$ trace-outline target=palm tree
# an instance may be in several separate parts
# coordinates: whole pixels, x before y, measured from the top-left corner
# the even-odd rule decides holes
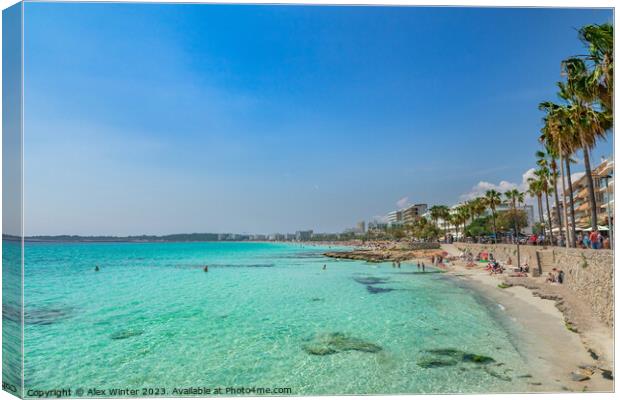
[[[549,171],[548,181],[552,184],[555,203],[556,211],[556,218],[557,218],[561,237],[562,225],[562,219],[560,211],[560,205],[557,184],[558,176],[556,159],[557,155],[552,146],[545,146],[543,151],[537,151],[535,154],[537,158],[537,165],[542,168],[547,168]]]
[[[542,200],[542,195],[543,191],[542,188],[542,183],[538,179],[532,178],[528,178],[528,193],[532,198],[536,198],[538,207],[539,221],[543,228],[544,231],[545,227],[545,223],[543,211]]]
[[[517,249],[517,267],[520,267],[520,249],[519,236],[518,238],[520,228],[519,227],[517,211],[517,205],[523,203],[524,199],[524,193],[520,192],[516,189],[505,191],[504,195],[511,205],[512,210],[514,219],[514,227]]]
[[[563,204],[566,204],[566,195],[568,191],[569,202],[568,206],[564,208],[564,219],[566,222],[566,227],[567,235],[570,239],[570,245],[576,248],[576,229],[573,191],[570,165],[573,161],[571,156],[579,146],[575,131],[575,127],[570,118],[570,112],[567,106],[561,106],[550,102],[540,103],[539,108],[547,112],[547,114],[543,120],[544,124],[539,141],[549,148],[555,149],[555,153],[560,155],[562,178]],[[570,212],[571,223],[569,232],[567,211]],[[565,181],[569,187],[567,191],[564,185]],[[563,172],[566,168],[566,174]]]
[[[493,225],[494,235],[494,241],[497,245],[497,239],[496,216],[496,208],[501,202],[501,194],[495,190],[491,189],[486,192],[484,197],[486,206],[487,206],[491,209]]]
[[[432,218],[432,220],[436,227],[438,218],[440,218],[441,210],[441,206],[435,205],[429,209],[431,220]]]
[[[549,199],[549,169],[545,167],[540,167],[538,170],[534,171],[534,174],[540,182],[541,188],[544,194],[545,194],[545,198],[547,217],[550,243],[553,244],[554,242],[554,238],[552,228],[551,214],[550,210]]]
[[[613,25],[606,23],[601,25],[586,25],[579,30],[579,39],[588,47],[589,55],[579,57],[593,64],[587,80],[587,84],[591,92],[606,111],[613,113],[613,100],[614,84],[613,80],[614,58],[614,39]]]
[[[484,214],[487,208],[484,198],[481,197],[477,197],[470,201],[470,207],[474,217],[479,217]]]
[[[592,229],[597,229],[598,219],[593,179],[590,161],[590,151],[596,144],[597,140],[605,137],[607,130],[611,128],[613,123],[611,113],[597,110],[594,103],[597,99],[589,85],[589,73],[585,62],[579,58],[570,58],[562,62],[563,74],[567,77],[565,82],[558,83],[560,97],[567,102],[568,115],[574,127],[578,144],[583,153],[586,178],[588,189],[588,197],[591,215],[590,215]]]

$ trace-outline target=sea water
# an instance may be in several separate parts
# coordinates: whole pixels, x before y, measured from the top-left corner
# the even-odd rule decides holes
[[[172,395],[173,388],[198,387],[290,388],[290,394],[429,393],[512,392],[526,390],[527,368],[494,306],[486,303],[436,270],[418,271],[416,264],[402,263],[399,269],[388,263],[372,263],[331,259],[322,255],[331,248],[292,244],[233,242],[196,243],[25,243],[25,390],[112,388],[162,388],[159,394]],[[491,357],[481,359],[471,360],[471,354]]]

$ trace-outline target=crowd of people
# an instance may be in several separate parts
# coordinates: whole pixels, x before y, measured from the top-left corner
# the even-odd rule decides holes
[[[609,237],[604,237],[598,230],[594,230],[591,232],[582,232],[578,234],[577,241],[578,245],[582,248],[601,249],[610,249],[610,242]]]

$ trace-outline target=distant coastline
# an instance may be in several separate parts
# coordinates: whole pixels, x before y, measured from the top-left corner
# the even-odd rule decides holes
[[[305,240],[301,241],[293,240],[271,240],[263,238],[259,239],[255,239],[251,237],[253,235],[237,235],[232,239],[220,239],[221,234],[211,233],[192,233],[190,234],[148,235],[114,236],[109,236],[105,235],[97,236],[65,235],[47,235],[25,236],[23,238],[25,242],[77,243],[172,243],[195,242],[242,242],[265,243],[327,244],[358,245],[362,245],[362,242],[358,240]],[[22,241],[22,236],[3,234],[3,240],[8,241]]]

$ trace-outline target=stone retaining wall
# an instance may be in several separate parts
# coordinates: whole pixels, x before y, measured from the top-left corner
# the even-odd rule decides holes
[[[418,243],[413,243],[409,244],[406,246],[408,250],[425,250],[438,249],[441,247],[439,242],[420,242]]]
[[[553,267],[563,270],[565,274],[564,285],[588,304],[598,319],[607,325],[613,327],[614,308],[613,301],[614,288],[613,275],[614,262],[612,250],[571,249],[556,247],[528,246],[520,246],[522,264],[527,261],[532,269],[537,267],[537,259],[541,261],[541,265],[543,276],[547,274]],[[510,256],[516,266],[516,245],[501,244],[493,245],[454,243],[458,249],[472,252],[475,256],[478,252],[485,251],[491,252],[498,261],[505,261]]]

